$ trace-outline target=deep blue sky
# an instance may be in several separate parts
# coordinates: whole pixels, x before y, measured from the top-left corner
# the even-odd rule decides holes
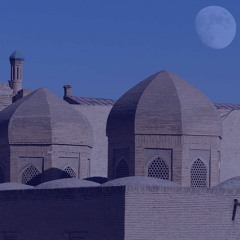
[[[132,86],[152,74],[163,69],[167,69],[188,81],[205,93],[212,100],[218,102],[225,102],[240,103],[240,38],[239,34],[240,24],[240,0],[234,0],[193,0],[77,0],[43,0],[39,1],[27,0],[22,1],[16,0],[1,0],[0,8],[0,81],[5,83],[9,78],[10,72],[8,57],[16,49],[20,50],[25,57],[24,72],[24,88],[35,89],[39,87],[45,87],[52,91],[59,96],[63,95],[63,84],[72,84],[73,95],[112,98],[116,99]],[[221,50],[216,50],[206,47],[200,40],[195,30],[195,16],[203,8],[210,5],[217,5],[225,8],[233,14],[237,24],[237,34],[231,45]]]

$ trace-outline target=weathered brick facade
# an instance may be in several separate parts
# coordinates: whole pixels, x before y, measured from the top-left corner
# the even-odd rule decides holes
[[[235,190],[226,191],[222,189],[204,189],[182,188],[158,188],[151,187],[147,188],[126,189],[125,202],[125,240],[139,240],[152,239],[167,240],[214,240],[219,239],[223,240],[230,239],[239,239],[240,235],[240,216],[238,211],[235,221],[232,221],[232,215],[234,203],[234,199],[240,197],[240,192]]]
[[[124,240],[124,187],[112,188],[109,189],[100,187],[98,188],[67,189],[39,190],[30,191],[26,190],[0,192],[0,208],[2,220],[0,222],[0,239],[7,239],[6,235],[11,234],[15,236],[14,240],[40,240],[44,239],[47,240],[54,239],[65,240],[76,239],[97,240],[101,239],[110,240]]]
[[[189,240],[240,240],[240,215],[238,209],[233,221],[234,199],[240,199],[240,179],[236,178],[227,183],[213,187],[223,180],[240,175],[240,137],[239,127],[240,121],[240,105],[213,104],[208,98],[187,83],[171,73],[164,71],[151,76],[134,87],[121,97],[115,104],[112,99],[83,98],[71,96],[71,86],[66,84],[64,98],[69,104],[57,98],[45,89],[40,89],[31,93],[22,89],[22,67],[23,59],[18,51],[10,56],[11,68],[11,78],[10,85],[0,83],[0,182],[19,182],[35,185],[48,180],[48,184],[31,189],[25,185],[18,185],[17,189],[14,183],[0,184],[0,240],[43,239],[84,240]],[[111,179],[116,179],[98,187],[87,187],[83,185],[64,185],[61,179],[58,190],[56,185],[48,186],[54,183],[49,180],[68,177],[79,179],[107,175]],[[160,183],[150,185],[151,180],[137,176],[151,176]],[[136,176],[131,178],[123,176]]]
[[[162,71],[144,80],[131,89],[120,98],[113,107],[109,115],[107,126],[109,161],[108,170],[109,178],[113,179],[121,175],[118,170],[127,175],[132,176],[147,176],[156,175],[153,169],[162,171],[162,178],[173,181],[185,187],[197,184],[197,181],[191,180],[192,176],[191,172],[195,162],[200,161],[199,166],[205,173],[205,187],[213,186],[219,183],[219,157],[221,137],[221,125],[220,118],[215,107],[209,99],[182,79],[166,71]],[[126,169],[129,168],[128,175],[127,170],[123,171],[123,167],[118,167],[121,160],[126,162]],[[122,151],[122,156],[114,153]],[[168,157],[164,152],[169,152]]]
[[[93,143],[92,129],[86,118],[69,105],[45,89],[38,89],[4,109],[0,114],[0,157],[1,181],[8,182],[8,181],[28,183],[35,181],[30,185],[35,185],[44,181],[60,178],[67,172],[71,177],[82,178],[90,177],[89,168],[89,162],[91,150]]]
[[[238,240],[240,235],[240,215],[238,210],[234,221],[232,221],[232,215],[234,203],[234,199],[240,197],[240,192],[235,190],[213,189],[200,189],[173,187],[134,186],[127,186],[125,187],[99,187],[75,189],[56,189],[5,191],[0,193],[0,209],[2,222],[0,220],[0,239],[7,239],[6,237],[9,233],[18,237],[13,239],[39,240],[44,239],[48,240],[52,239],[67,240],[75,239],[96,240],[102,239],[109,240],[144,240],[148,239],[153,240],[224,240],[229,239],[234,240]]]
[[[9,85],[2,83],[0,83],[0,111],[4,110],[3,109],[11,104],[12,104],[13,91],[9,86]]]

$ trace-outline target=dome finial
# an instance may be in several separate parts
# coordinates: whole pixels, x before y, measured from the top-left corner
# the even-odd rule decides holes
[[[20,61],[24,61],[24,58],[21,52],[17,50],[16,50],[10,55],[9,60],[12,61],[16,61],[16,60]]]

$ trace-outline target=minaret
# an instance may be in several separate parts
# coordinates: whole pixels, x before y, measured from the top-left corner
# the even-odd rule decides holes
[[[24,59],[22,55],[19,51],[16,50],[11,54],[9,58],[11,66],[11,76],[10,85],[13,90],[13,96],[15,96],[22,88],[22,83],[23,79],[22,77],[23,69],[23,65]]]

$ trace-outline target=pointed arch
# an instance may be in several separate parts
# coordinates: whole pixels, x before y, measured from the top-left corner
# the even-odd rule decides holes
[[[198,158],[196,161],[194,161],[191,167],[190,174],[191,181],[190,183],[191,187],[208,187],[208,179],[207,175],[208,173],[207,168],[203,161],[202,160]]]
[[[162,179],[166,180],[170,180],[170,170],[168,165],[165,160],[161,157],[157,157],[156,159],[151,162],[150,163],[148,166],[148,177],[153,177]]]
[[[115,173],[116,177],[117,178],[128,177],[129,175],[129,168],[127,163],[125,159],[122,158],[118,163],[116,167],[116,172],[115,170],[116,174]]]
[[[76,173],[75,172],[71,167],[67,166],[63,171],[61,175],[61,178],[76,178]]]
[[[23,184],[27,184],[30,185],[35,186],[41,183],[41,174],[37,168],[32,165],[28,167],[22,172],[22,182]]]

